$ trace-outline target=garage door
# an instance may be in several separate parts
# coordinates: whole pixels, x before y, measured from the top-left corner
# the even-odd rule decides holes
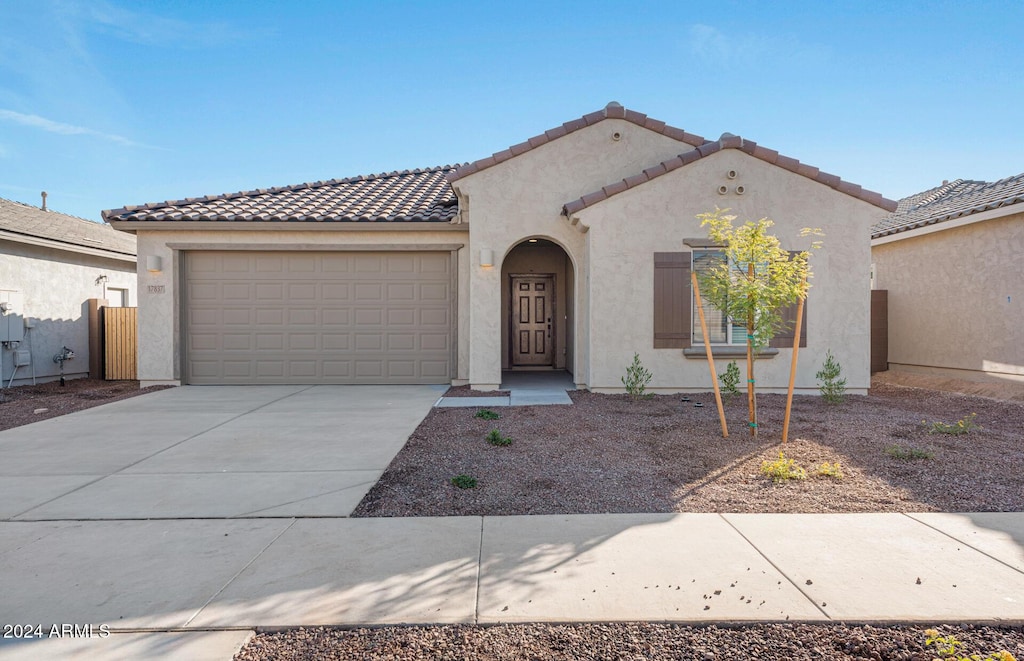
[[[433,384],[450,382],[452,367],[452,270],[449,252],[195,252],[186,253],[185,348],[185,378],[189,384]]]

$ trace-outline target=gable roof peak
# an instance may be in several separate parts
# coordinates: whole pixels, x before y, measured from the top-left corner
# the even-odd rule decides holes
[[[448,180],[452,182],[503,162],[574,132],[591,126],[607,119],[620,119],[694,147],[704,144],[706,140],[702,137],[685,131],[649,117],[645,114],[630,110],[615,101],[611,101],[604,108],[563,124],[521,143],[482,159],[459,166],[452,172],[448,174]]]

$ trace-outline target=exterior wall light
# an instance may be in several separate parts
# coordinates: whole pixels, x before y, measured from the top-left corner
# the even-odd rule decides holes
[[[480,267],[489,267],[493,266],[494,262],[494,251],[489,249],[480,249]]]
[[[162,272],[162,257],[158,255],[149,255],[146,259],[146,264],[147,270],[151,273],[158,273]]]

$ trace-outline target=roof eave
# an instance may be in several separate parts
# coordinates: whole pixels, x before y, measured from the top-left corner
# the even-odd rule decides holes
[[[837,191],[890,212],[896,211],[898,203],[872,191],[866,189],[792,158],[780,155],[777,151],[765,148],[752,141],[731,135],[724,135],[720,140],[705,142],[694,149],[662,162],[635,175],[611,184],[563,205],[562,216],[569,217],[624,191],[636,187],[723,150],[734,149],[829,187]]]

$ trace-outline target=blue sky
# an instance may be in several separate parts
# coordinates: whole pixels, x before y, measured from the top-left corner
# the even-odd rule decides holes
[[[317,2],[215,1],[3,0],[0,4],[0,196],[36,204],[43,189],[55,210],[97,220],[104,208],[475,160],[604,106],[611,100],[707,138],[735,133],[896,199],[959,177],[994,180],[1024,172],[1024,2],[1008,2],[528,2]]]

